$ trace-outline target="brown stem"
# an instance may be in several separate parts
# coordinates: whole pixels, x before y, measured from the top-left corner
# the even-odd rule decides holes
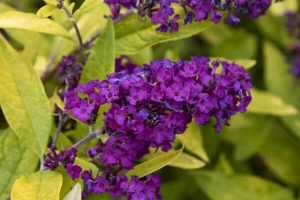
[[[82,139],[70,147],[71,149],[72,147],[77,149],[84,144],[89,141],[96,137],[101,133],[104,131],[105,127],[103,125],[102,127],[96,130],[91,132]]]

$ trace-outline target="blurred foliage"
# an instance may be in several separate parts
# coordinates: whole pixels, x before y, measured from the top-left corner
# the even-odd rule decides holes
[[[229,60],[242,59],[256,59],[256,65],[248,70],[252,77],[252,84],[261,90],[255,89],[254,102],[248,113],[235,115],[230,122],[230,127],[224,127],[219,135],[213,130],[214,120],[202,127],[192,124],[189,128],[186,138],[178,137],[178,142],[173,146],[179,150],[183,143],[185,147],[183,156],[178,156],[177,163],[171,159],[162,165],[170,164],[156,172],[162,176],[162,193],[165,200],[179,200],[183,199],[196,200],[242,200],[265,199],[280,200],[299,199],[300,173],[300,112],[300,92],[299,81],[289,74],[289,67],[286,63],[286,50],[293,44],[294,40],[288,36],[285,26],[285,20],[281,11],[272,9],[259,19],[255,20],[243,19],[241,24],[231,26],[224,24],[212,25],[206,30],[188,38],[147,46],[134,55],[129,56],[139,64],[166,57],[176,60],[178,58],[187,59],[191,56],[223,57]],[[70,53],[76,49],[76,45],[69,40],[27,31],[7,30],[11,43],[36,69],[41,76],[45,70],[50,57],[53,63],[57,63],[62,55]],[[19,11],[35,13],[45,3],[40,0],[1,0]],[[76,129],[67,133],[60,140],[67,146],[81,138],[85,135],[89,128],[79,123]],[[86,39],[99,28],[104,28],[104,23],[96,24],[97,19],[93,18],[90,24],[86,24],[90,20],[81,18],[80,26]],[[55,78],[48,78],[43,81],[48,96],[52,96],[54,89],[58,83]],[[7,123],[0,108],[0,141],[4,141],[7,136],[7,131],[2,131],[7,127]],[[64,196],[74,184],[63,175],[63,183],[68,185],[62,189]],[[71,30],[70,25],[61,15],[57,14],[52,17]],[[84,0],[76,0],[74,10],[78,8]],[[21,155],[30,149],[20,146]],[[153,159],[151,155],[140,160],[145,162]],[[297,7],[297,2],[292,5],[286,5],[286,9]],[[97,9],[90,15],[101,17]],[[0,151],[0,160],[7,155]],[[79,155],[84,158],[84,150],[80,150]],[[161,160],[166,159],[167,155],[162,155]],[[53,123],[51,134],[55,132]],[[5,194],[8,194],[5,182]],[[68,33],[75,35],[73,30]],[[95,141],[87,144],[94,145]],[[163,166],[156,166],[156,170]],[[25,41],[19,38],[28,38]],[[97,199],[92,196],[88,199]],[[1,170],[4,165],[0,163]],[[10,188],[13,183],[9,182]]]

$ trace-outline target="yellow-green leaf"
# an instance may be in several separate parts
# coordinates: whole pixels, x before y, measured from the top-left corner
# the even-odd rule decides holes
[[[279,97],[269,92],[265,91],[261,91],[257,89],[253,88],[251,91],[252,96],[252,100],[248,107],[247,106],[247,111],[250,112],[261,114],[278,115],[293,115],[298,113],[297,109],[291,105],[287,104]]]
[[[34,64],[34,62],[36,59],[37,54],[39,53],[40,47],[42,43],[41,42],[43,39],[43,35],[41,34],[37,34],[37,38],[36,36],[34,39],[27,41],[27,43],[24,47],[24,48],[21,53],[21,54],[29,63]]]
[[[206,165],[206,163],[199,159],[186,153],[182,152],[178,157],[168,164],[168,166],[170,166],[185,169],[197,169],[202,167]],[[155,152],[155,149],[152,148],[148,150],[151,152],[142,157],[139,161],[143,162],[148,161],[160,156],[166,155],[167,153],[162,151],[162,150],[159,149],[159,150]],[[177,150],[171,149],[168,153],[171,153],[176,151]]]
[[[17,180],[16,181],[13,186],[11,195],[11,199],[14,200],[59,200],[59,194],[61,189],[62,183],[62,175],[59,173],[52,171],[44,171],[42,172],[38,172],[31,174],[23,176]]]
[[[227,174],[218,172],[206,171],[202,171],[198,170],[189,172],[190,174],[204,193],[212,200],[254,200],[258,199],[269,200],[293,200],[293,194],[291,190],[285,188],[274,182],[269,181],[255,176],[243,174]]]
[[[77,182],[69,192],[62,200],[81,200],[81,190],[82,192],[81,185],[78,183]]]
[[[282,52],[272,43],[268,41],[263,42],[264,68],[264,79],[266,88],[273,94],[278,96],[287,104],[293,105],[298,110],[300,110],[300,104],[299,100],[300,88],[299,84],[295,84],[295,81],[292,76],[288,71],[289,67],[290,67],[286,61],[286,56],[282,54]],[[285,116],[281,116],[284,122],[293,132],[299,139],[300,137],[300,114],[299,112],[295,115]]]
[[[54,5],[54,6],[58,5],[58,1],[56,0],[44,0],[44,2],[45,2],[49,5]]]
[[[40,18],[35,15],[35,14],[19,12],[20,11],[9,11],[0,14],[0,27],[3,28],[9,28],[26,30],[43,33],[60,36],[70,39],[72,39],[68,31],[59,24],[47,18]]]
[[[82,72],[80,82],[88,82],[88,81],[93,79],[97,79],[101,80],[106,79],[106,75],[111,73],[114,71],[115,63],[115,59],[114,55],[115,49],[115,39],[113,23],[111,19],[109,18],[105,27],[103,31],[100,35],[95,41],[95,45]]]
[[[64,110],[65,105],[64,104],[60,97],[59,97],[58,93],[58,89],[59,88],[55,87],[53,96],[53,100],[54,102],[58,107],[59,108],[62,110]]]
[[[135,166],[134,169],[127,172],[126,175],[127,176],[137,175],[140,178],[145,176],[160,169],[161,168],[167,165],[177,158],[182,152],[184,148],[184,145],[182,145],[181,148],[173,152],[168,152],[160,156],[158,156],[152,159]]]
[[[3,131],[0,132],[0,170],[2,173],[0,181],[0,199],[7,199],[10,195],[11,189],[15,181],[21,176],[30,173],[34,172],[37,166],[39,160],[37,155],[23,145],[18,137],[14,133],[9,127]]]
[[[78,165],[82,168],[83,172],[85,170],[92,170],[92,171],[95,175],[98,171],[99,170],[97,166],[90,162],[86,161],[85,160],[78,157],[75,160],[74,164]]]
[[[53,5],[46,5],[44,6],[37,11],[37,16],[39,17],[46,18],[50,16],[57,11],[59,11],[58,7]]]
[[[23,58],[0,36],[0,61],[1,65],[0,70],[0,89],[1,93],[0,98],[0,104],[6,119],[14,133],[19,137],[21,142],[28,148],[30,149],[38,155],[42,155],[44,152],[46,147],[52,124],[52,116],[51,116],[49,103],[42,84],[37,74],[31,65],[27,63],[25,59]]]
[[[195,157],[183,152],[174,160],[170,163],[167,165],[170,166],[185,169],[189,170],[194,169],[202,168],[203,167],[207,164],[206,163],[199,159]]]
[[[88,12],[92,10],[97,6],[103,2],[102,0],[85,0],[80,7],[74,14],[74,16],[76,19],[80,17],[80,15],[81,15]]]
[[[176,136],[182,143],[187,144],[189,144],[185,146],[185,149],[194,154],[198,156],[204,160],[204,161],[209,162],[209,159],[203,145],[203,141],[202,134],[200,127],[193,121],[189,124],[188,123],[188,127],[184,133]]]
[[[0,13],[8,11],[14,10],[16,9],[4,3],[1,3],[0,1]]]

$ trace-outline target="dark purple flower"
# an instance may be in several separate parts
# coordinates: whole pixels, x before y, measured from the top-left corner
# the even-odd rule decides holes
[[[66,167],[66,170],[68,174],[69,174],[73,181],[75,180],[73,179],[76,179],[80,177],[80,173],[82,172],[82,168],[81,167],[76,165],[72,165],[71,163],[68,163]]]
[[[89,121],[91,117],[92,112],[94,108],[94,104],[90,104],[89,106],[87,100],[81,100],[81,101],[77,106],[72,109],[72,115],[82,121],[85,122]]]
[[[99,194],[109,190],[109,183],[105,178],[101,177],[98,176],[94,181],[94,184],[92,186],[92,191],[97,194]]]
[[[103,148],[103,153],[100,157],[101,162],[109,164],[116,165],[118,161],[121,157],[122,155],[122,151],[118,149],[116,149],[110,146],[105,146],[107,147]]]

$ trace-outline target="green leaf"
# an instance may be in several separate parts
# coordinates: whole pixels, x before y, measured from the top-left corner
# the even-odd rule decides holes
[[[44,18],[46,18],[50,16],[57,11],[59,11],[58,7],[53,5],[46,5],[42,7],[38,10],[36,15],[39,17]]]
[[[31,200],[42,200],[40,199],[47,200],[45,199],[54,200],[59,200],[59,195],[62,184],[62,175],[59,173],[52,171],[44,171],[42,172],[38,172],[31,174],[23,176],[17,180],[16,181],[13,186],[11,195],[11,199],[26,200],[30,199]]]
[[[81,200],[81,190],[82,192],[81,185],[78,183],[76,183],[70,191],[62,200]]]
[[[34,64],[36,57],[39,52],[39,47],[40,47],[42,43],[41,42],[43,39],[43,35],[39,34],[37,34],[37,37],[36,37],[27,43],[27,45],[25,45],[23,50],[22,50],[21,54],[29,63]],[[28,37],[28,41],[30,39]]]
[[[7,11],[9,12],[1,13],[0,16],[0,27],[3,28],[9,28],[26,30],[43,33],[59,36],[66,37],[64,38],[72,39],[70,35],[66,29],[65,29],[59,24],[47,18],[40,18],[35,15],[35,14],[19,12],[20,11]]]
[[[130,55],[130,60],[131,58],[132,62],[140,66],[141,66],[146,63],[151,63],[149,62],[153,61],[153,52],[152,47],[148,46],[150,47],[145,48],[137,53],[138,54]]]
[[[284,16],[287,12],[291,12],[296,13],[298,10],[299,4],[298,0],[291,0],[287,1],[284,1],[279,4],[276,3],[271,5],[269,11],[274,15],[279,17]]]
[[[286,57],[271,43],[266,40],[263,44],[264,66],[265,74],[264,79],[266,88],[272,93],[279,96],[286,104],[290,104],[294,106],[298,110],[300,110],[299,93],[300,95],[300,86],[296,84],[294,79],[292,75],[290,74],[288,70],[290,66],[286,63]],[[281,117],[286,125],[290,128],[295,135],[300,139],[300,114],[299,111],[297,115],[285,116]]]
[[[253,88],[251,91],[252,96],[252,100],[248,107],[247,106],[247,111],[250,112],[261,114],[277,115],[281,116],[282,115],[293,115],[298,113],[297,109],[295,108],[291,105],[286,104],[281,98],[269,92],[265,91],[261,91],[257,89]]]
[[[180,58],[179,53],[179,49],[177,45],[173,50],[169,49],[167,50],[164,57],[169,59],[173,62],[177,62]]]
[[[0,13],[1,13],[5,12],[14,10],[16,9],[4,3],[1,3],[0,1]]]
[[[175,167],[188,170],[194,169],[198,169],[203,167],[207,164],[206,163],[193,156],[190,155],[183,152],[174,160],[170,163],[167,165],[170,166]]]
[[[111,73],[114,71],[115,63],[115,59],[114,55],[115,49],[114,50],[115,44],[115,39],[113,23],[111,19],[109,18],[105,27],[103,31],[100,35],[95,41],[95,45],[83,70],[81,75],[81,79],[80,82],[88,82],[88,81],[93,79],[97,79],[101,80],[106,79],[106,75]]]
[[[206,164],[206,163],[199,159],[186,153],[182,152],[178,157],[168,164],[168,166],[176,167],[184,169],[197,169],[205,166]],[[156,151],[152,148],[149,149],[150,153],[142,157],[139,161],[143,162],[148,161],[160,156],[166,155],[166,152],[164,152],[160,149]],[[167,153],[172,153],[176,151],[177,150],[172,149]]]
[[[11,189],[15,181],[22,175],[34,172],[37,166],[39,160],[37,155],[33,153],[30,149],[26,148],[19,139],[9,127],[5,130],[0,132],[0,170],[2,173],[0,181],[0,199],[5,199],[10,196]]]
[[[60,199],[67,195],[67,194],[76,183],[71,179],[69,174],[67,173],[65,168],[61,167],[58,167],[55,171],[60,173],[62,175],[63,179],[63,186],[61,189],[60,195]],[[86,169],[87,171],[92,170],[93,175],[94,177],[97,175],[98,171],[98,167],[93,164],[82,159],[78,157],[76,157],[74,164],[80,166],[84,172]],[[82,189],[84,187],[82,179],[77,179],[77,181],[81,186]]]
[[[134,169],[127,172],[126,175],[127,176],[129,177],[133,175],[137,175],[140,178],[145,176],[149,174],[158,170],[167,165],[177,158],[182,152],[184,148],[184,145],[182,145],[181,148],[173,152],[168,152],[163,155],[159,156],[135,166]]]
[[[78,8],[74,14],[74,18],[78,19],[80,16],[81,15],[85,13],[89,12],[99,5],[104,1],[101,0],[85,0],[82,4],[79,9]]]
[[[209,162],[209,159],[203,145],[203,141],[202,134],[200,127],[193,121],[189,124],[188,123],[188,127],[184,133],[176,136],[183,144],[189,144],[185,146],[185,149],[194,154],[198,156],[204,160],[205,162]]]
[[[97,166],[90,162],[86,161],[85,160],[78,157],[76,157],[74,164],[77,165],[78,165],[82,168],[83,172],[85,170],[92,170],[93,174],[97,174],[98,170],[99,170]]]
[[[230,59],[240,59],[238,58],[249,59],[254,58],[258,47],[257,42],[258,40],[256,36],[248,33],[243,30],[237,29],[239,30],[232,31],[230,35],[228,37],[224,37],[223,40],[218,43],[213,45],[211,51],[210,55],[213,56],[224,57]],[[219,31],[217,36],[221,35]]]
[[[234,173],[234,169],[232,167],[230,163],[226,157],[226,154],[222,152],[221,152],[219,156],[218,162],[215,168],[216,171],[221,172],[227,174],[232,174]]]
[[[183,17],[178,21],[179,25],[179,31],[171,33],[162,33],[155,30],[158,26],[152,24],[150,19],[148,19],[144,22],[141,21],[139,14],[132,14],[121,20],[122,22],[115,25],[116,41],[116,54],[120,55],[124,54],[129,55],[135,54],[144,48],[160,43],[187,38],[193,35],[197,34],[206,29],[213,24],[211,21],[205,20],[201,22],[183,25]],[[179,6],[175,7],[175,13],[184,13],[183,9]]]
[[[31,65],[26,62],[0,35],[0,61],[1,65],[0,72],[0,90],[2,95],[0,95],[0,104],[5,117],[11,128],[20,139],[25,146],[30,149],[38,155],[42,155],[44,152],[46,147],[52,124],[52,116],[51,116],[49,103],[42,84],[37,74]]]
[[[300,164],[300,156],[299,154],[300,150],[300,146],[299,141],[295,140],[285,128],[280,126],[276,120],[272,126],[271,125],[273,134],[269,134],[265,143],[259,150],[258,155],[266,166],[270,169],[271,172],[275,175],[282,181],[287,184],[300,185],[300,170],[299,172]]]
[[[227,174],[218,172],[204,171],[206,170],[201,171],[199,170],[197,171],[192,171],[189,173],[193,178],[197,184],[203,191],[211,200],[252,200],[256,199],[273,200],[294,200],[292,191],[286,189],[275,183],[261,178],[250,175],[242,174]]]
[[[48,5],[52,5],[57,6],[58,5],[58,1],[56,0],[44,0],[44,3],[45,1]]]
[[[271,128],[273,124],[269,119],[264,116],[257,115],[247,113],[243,114],[238,114],[232,118],[230,123],[230,127],[224,127],[220,136],[225,140],[235,145],[234,155],[234,159],[239,162],[246,160],[259,150],[267,141],[267,139],[272,130]]]

